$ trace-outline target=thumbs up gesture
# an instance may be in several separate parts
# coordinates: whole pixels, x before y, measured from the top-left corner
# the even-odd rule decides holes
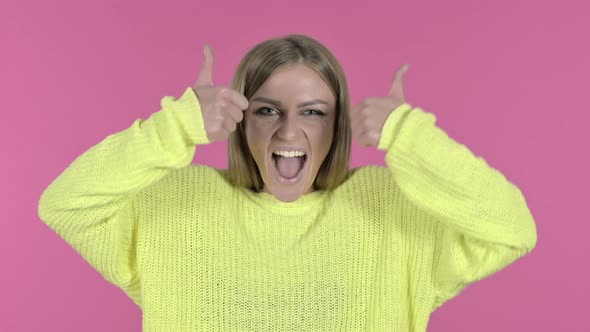
[[[382,129],[385,122],[392,111],[400,105],[406,102],[403,91],[403,82],[404,76],[409,67],[406,63],[400,67],[395,74],[392,85],[386,97],[371,97],[363,100],[351,109],[351,124],[352,134],[362,146],[377,146],[381,137]]]
[[[192,88],[197,96],[199,102],[207,136],[210,142],[224,140],[236,129],[237,125],[243,118],[243,111],[247,109],[249,104],[247,98],[242,94],[230,88],[222,86],[215,86],[213,82],[213,70],[214,60],[212,50],[207,44],[204,49],[204,59],[199,76]]]

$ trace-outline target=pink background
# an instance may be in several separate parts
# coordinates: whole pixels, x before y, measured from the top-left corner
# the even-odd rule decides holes
[[[437,115],[437,125],[520,187],[538,224],[538,246],[533,252],[497,274],[472,285],[432,314],[428,331],[590,331],[588,312],[590,259],[589,218],[588,98],[590,68],[588,5],[586,1],[453,1],[390,1],[379,3],[365,1],[348,5],[316,1],[241,3],[170,1],[158,4],[144,1],[70,1],[2,2],[0,9],[2,134],[0,250],[0,331],[141,331],[141,312],[119,288],[109,284],[37,217],[37,202],[43,190],[79,155],[111,133],[126,129],[137,118],[146,118],[158,109],[162,96],[178,96],[195,81],[201,64],[203,43],[210,43],[216,54],[215,83],[227,86],[240,59],[251,46],[267,38],[292,33],[305,33],[323,42],[340,59],[349,80],[353,104],[369,96],[385,96],[394,71],[403,63],[411,64],[405,82],[407,101]],[[219,167],[226,167],[226,142],[201,147],[194,162]],[[364,148],[354,142],[352,166],[384,163],[384,153],[373,148]]]

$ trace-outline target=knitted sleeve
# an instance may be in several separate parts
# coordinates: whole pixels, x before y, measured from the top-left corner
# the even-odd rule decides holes
[[[141,308],[141,300],[135,253],[138,224],[136,196],[144,188],[157,181],[173,170],[187,166],[191,163],[195,152],[195,145],[208,143],[198,100],[192,89],[188,88],[180,99],[166,96],[161,101],[161,110],[152,114],[147,120],[136,119],[129,128],[109,136],[76,158],[42,193],[38,206],[39,218],[71,246],[108,281],[120,287]]]
[[[436,117],[432,114],[403,103],[391,113],[384,125],[378,149],[386,151],[386,162],[403,194],[416,206],[432,217],[438,224],[432,237],[434,252],[429,258],[433,267],[432,278],[433,311],[445,302],[459,294],[467,285],[497,272],[529,252],[536,246],[537,238],[536,225],[521,191],[498,171],[488,165],[484,159],[476,156],[465,146],[455,141],[435,125]]]

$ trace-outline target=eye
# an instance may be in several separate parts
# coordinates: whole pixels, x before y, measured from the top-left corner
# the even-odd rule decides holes
[[[325,113],[321,111],[312,109],[308,109],[310,110],[305,110],[303,113],[307,115],[312,115],[325,116]]]
[[[269,116],[278,115],[278,111],[277,111],[274,109],[266,107],[261,107],[263,108],[259,108],[255,113],[258,115],[263,116]]]

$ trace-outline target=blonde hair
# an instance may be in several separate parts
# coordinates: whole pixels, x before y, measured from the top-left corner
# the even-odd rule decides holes
[[[343,182],[348,172],[351,146],[350,119],[349,121],[350,103],[349,90],[343,70],[335,57],[326,47],[316,40],[304,35],[293,34],[287,36],[269,39],[258,44],[248,51],[238,66],[232,81],[232,88],[241,93],[249,100],[278,67],[291,64],[301,63],[316,71],[329,87],[336,98],[336,114],[333,141],[330,149],[318,172],[314,185],[314,190],[333,190]],[[229,158],[228,179],[234,185],[249,188],[257,192],[261,191],[264,184],[261,175],[249,149],[242,120],[230,136],[228,142],[228,154]]]

